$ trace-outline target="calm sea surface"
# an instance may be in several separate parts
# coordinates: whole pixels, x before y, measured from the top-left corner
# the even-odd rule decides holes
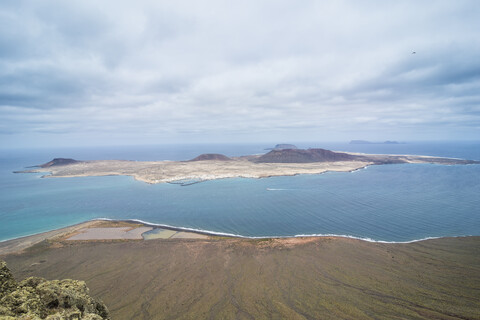
[[[149,185],[124,176],[42,179],[40,174],[12,174],[13,170],[21,170],[25,167],[46,162],[55,157],[68,157],[83,160],[107,159],[148,160],[186,160],[203,153],[221,153],[231,156],[260,153],[269,145],[162,145],[158,146],[62,149],[52,150],[0,150],[0,241],[50,230],[95,218],[137,219],[152,223],[253,237],[335,234],[384,241],[409,241],[431,237],[480,235],[480,165],[465,165],[447,166],[424,164],[408,164],[376,166],[350,173],[331,173],[260,179],[227,179],[204,182],[185,187],[168,184]],[[299,147],[320,147],[335,150],[371,153],[418,154],[480,160],[480,142],[437,143],[411,143],[396,145],[353,145],[337,143],[305,144],[297,143]]]

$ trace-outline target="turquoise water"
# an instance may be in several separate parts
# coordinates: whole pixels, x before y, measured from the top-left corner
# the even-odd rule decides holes
[[[264,152],[265,145],[205,145],[185,146],[44,150],[4,150],[0,158],[0,241],[53,229],[95,218],[126,219],[137,219],[157,224],[253,237],[334,234],[384,241],[409,241],[430,237],[480,235],[480,165],[447,166],[423,164],[412,164],[373,166],[351,173],[332,173],[261,179],[227,179],[204,182],[186,187],[168,184],[149,185],[129,177],[96,177],[43,179],[37,174],[13,174],[12,170],[20,170],[26,166],[46,162],[55,157],[71,157],[79,159],[185,160],[205,152],[219,152],[231,156]],[[476,159],[480,159],[480,143],[412,143],[401,145],[297,144],[302,147],[324,147],[329,149],[373,153],[421,154]]]

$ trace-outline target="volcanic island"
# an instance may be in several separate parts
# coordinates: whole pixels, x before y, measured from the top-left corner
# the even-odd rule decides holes
[[[50,172],[46,177],[70,177],[119,175],[132,176],[137,180],[152,184],[161,183],[178,183],[186,185],[191,183],[217,179],[232,178],[265,178],[275,176],[289,176],[301,174],[318,174],[330,171],[345,172],[354,171],[372,165],[378,165],[408,163],[428,163],[448,165],[469,164],[479,164],[480,161],[415,155],[396,155],[364,154],[332,151],[318,148],[310,149],[275,149],[263,155],[251,155],[236,157],[230,157],[220,154],[203,154],[193,159],[185,161],[142,161],[108,160],[81,161],[65,158],[58,158],[29,170],[19,171],[15,173],[27,173]]]

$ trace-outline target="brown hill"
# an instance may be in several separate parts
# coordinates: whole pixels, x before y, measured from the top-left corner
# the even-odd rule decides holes
[[[199,161],[210,160],[225,161],[229,161],[233,159],[221,154],[201,154],[195,158],[188,161]]]
[[[357,156],[349,154],[330,151],[325,149],[316,148],[314,149],[295,149],[273,150],[262,156],[254,160],[255,162],[264,163],[301,163],[322,162],[345,161],[357,160]]]
[[[20,279],[32,276],[40,276],[49,279],[60,277],[85,280],[93,296],[102,299],[109,307],[113,319],[357,319],[479,319],[480,303],[478,292],[480,285],[480,237],[445,238],[406,244],[373,243],[349,238],[319,238],[269,239],[232,239],[198,240],[179,239],[139,241],[54,243],[46,242],[21,254],[10,255],[5,258],[15,276]]]
[[[49,162],[48,162],[44,164],[38,166],[44,168],[55,166],[58,166],[76,163],[81,162],[76,160],[68,158],[55,158]]]

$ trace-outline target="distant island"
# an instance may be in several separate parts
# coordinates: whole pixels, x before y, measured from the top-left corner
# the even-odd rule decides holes
[[[374,142],[363,140],[351,140],[349,144],[404,144],[403,142],[393,141],[389,141],[389,140],[381,142]]]
[[[239,177],[246,178],[263,178],[275,176],[288,176],[302,174],[317,174],[329,171],[347,172],[357,170],[372,165],[378,165],[408,163],[431,163],[448,165],[467,164],[479,164],[480,161],[411,155],[391,155],[363,154],[347,152],[337,152],[319,148],[311,149],[275,149],[263,155],[250,155],[232,158],[219,154],[203,154],[193,159],[186,161],[142,161],[108,160],[82,161],[66,158],[57,158],[44,164],[39,165],[34,169],[14,172],[19,173],[50,172],[46,177],[70,177],[93,176],[122,175],[131,176],[138,180],[153,184],[158,183],[174,183],[180,181],[181,186],[208,180]]]
[[[278,144],[273,148],[266,148],[263,150],[276,150],[293,149],[297,149],[297,147],[295,145],[291,144]]]

